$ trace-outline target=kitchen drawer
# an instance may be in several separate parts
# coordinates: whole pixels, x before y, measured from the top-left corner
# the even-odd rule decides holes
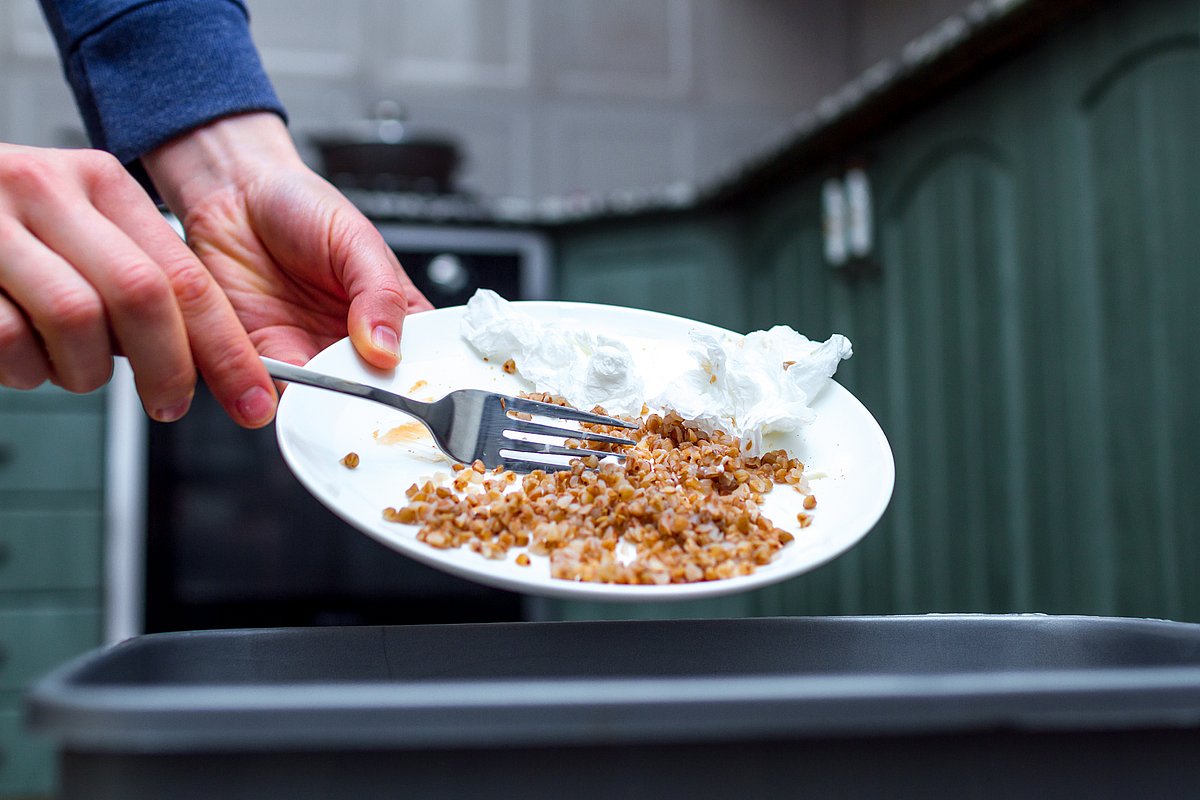
[[[103,416],[92,413],[2,413],[0,417],[0,491],[55,490],[91,490],[100,489],[103,469]]]
[[[0,611],[0,691],[20,690],[50,669],[99,644],[100,638],[101,615],[98,609],[54,609],[43,609]]]
[[[23,717],[14,695],[12,701],[0,704],[0,796],[24,796],[48,794],[53,789],[54,773],[54,751],[51,742],[35,737],[24,729]]]
[[[11,511],[0,510],[0,591],[60,589],[88,589],[100,586],[102,515],[99,510],[53,511],[47,510]]]

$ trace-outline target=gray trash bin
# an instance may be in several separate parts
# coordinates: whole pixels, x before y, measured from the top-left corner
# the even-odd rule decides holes
[[[934,616],[451,625],[215,631],[148,635],[87,655],[39,681],[26,698],[29,724],[59,747],[61,795],[68,799],[219,798],[548,797],[552,798],[773,797],[1167,797],[1200,796],[1200,625],[1116,618],[939,615]]]

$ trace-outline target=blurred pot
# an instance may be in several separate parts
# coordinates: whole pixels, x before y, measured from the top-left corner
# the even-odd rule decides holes
[[[314,135],[310,139],[321,157],[323,174],[339,188],[347,188],[446,194],[454,191],[454,176],[462,160],[458,144],[451,138],[442,134],[413,130],[403,119],[398,105],[387,102],[378,105],[372,118],[351,123],[327,134]]]

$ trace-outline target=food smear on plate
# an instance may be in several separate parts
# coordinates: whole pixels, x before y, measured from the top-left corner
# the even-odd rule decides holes
[[[490,290],[480,290],[468,301],[461,325],[461,335],[486,361],[505,364],[505,371],[529,381],[531,390],[560,396],[579,409],[600,405],[616,415],[643,415],[644,403],[661,415],[676,410],[693,427],[708,433],[722,431],[741,440],[751,453],[762,453],[765,438],[775,433],[791,433],[814,419],[811,403],[834,374],[841,361],[852,356],[852,345],[846,337],[835,333],[824,342],[814,342],[786,325],[747,334],[712,335],[699,329],[691,331],[692,349],[683,361],[645,375],[628,343],[612,335],[586,329],[569,320],[543,324]],[[652,380],[660,385],[648,392]]]
[[[551,577],[564,580],[641,585],[693,583],[746,576],[772,561],[795,537],[762,514],[761,505],[776,485],[791,485],[807,497],[812,496],[801,462],[781,450],[751,456],[738,439],[720,431],[709,433],[687,425],[678,413],[662,415],[648,414],[634,431],[614,427],[585,425],[586,431],[628,436],[635,444],[627,446],[588,442],[591,449],[610,450],[617,447],[627,455],[623,462],[590,456],[572,461],[570,470],[547,472],[536,470],[522,477],[508,471],[486,470],[480,461],[469,467],[457,464],[450,482],[430,480],[408,487],[406,506],[384,509],[385,520],[419,526],[417,539],[436,549],[467,548],[489,559],[506,559],[515,549],[515,564],[528,566],[530,554],[548,557]],[[532,394],[533,399],[568,404],[561,398]]]
[[[374,437],[379,443],[387,445],[404,444],[423,441],[432,441],[432,436],[422,422],[408,422],[391,428],[384,432],[375,431]]]

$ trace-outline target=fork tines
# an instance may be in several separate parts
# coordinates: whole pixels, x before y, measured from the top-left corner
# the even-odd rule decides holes
[[[638,424],[611,417],[545,402],[513,397],[503,397],[504,405],[507,411],[533,414],[547,417],[577,421],[585,423],[633,429],[637,428]]]
[[[516,438],[507,434],[533,434],[581,441],[619,445],[633,445],[633,440],[583,429],[567,428],[509,416],[503,433],[511,446],[503,448],[514,455],[503,456],[507,467],[524,471],[535,469],[550,470],[567,469],[570,465],[517,458],[513,456],[562,456],[574,459],[595,456],[599,458],[614,457],[620,461],[625,455],[619,451],[604,451]],[[519,398],[505,397],[504,404],[506,411],[540,416],[557,420],[570,420],[588,424],[634,429],[637,424],[610,417],[553,404]]]
[[[523,433],[541,434],[552,436],[560,436],[573,439],[614,444],[632,444],[631,440],[621,437],[570,428],[566,428],[518,419],[510,417],[511,423],[507,430],[517,431]]]

